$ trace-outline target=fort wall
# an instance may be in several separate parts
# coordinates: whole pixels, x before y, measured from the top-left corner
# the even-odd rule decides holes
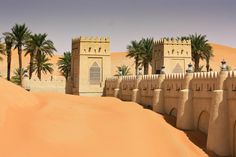
[[[133,101],[145,106],[150,106],[156,112],[176,116],[176,127],[185,130],[199,130],[208,135],[207,140],[207,148],[219,155],[224,156],[231,155],[236,156],[236,71],[226,72],[228,71],[222,71],[220,72],[205,72],[197,73],[175,74],[168,74],[136,76],[128,76],[108,78],[105,83],[104,94],[106,96],[113,96],[125,101]]]
[[[45,78],[41,80],[40,80],[37,78],[36,77],[31,79],[30,81],[28,77],[26,77],[24,78],[22,84],[23,88],[29,91],[36,92],[50,92],[65,93],[66,81],[64,77],[62,76],[55,76],[51,78]]]
[[[102,95],[105,79],[106,77],[111,76],[111,69],[110,52],[110,41],[109,37],[85,37],[81,36],[72,40],[72,56],[71,71],[71,75],[68,79],[66,87],[66,93],[70,94],[79,95]]]
[[[159,74],[160,71],[163,66],[165,67],[165,72],[168,73],[183,73],[187,70],[188,64],[192,62],[191,59],[191,41],[189,40],[181,40],[171,39],[173,40],[166,39],[162,39],[154,42],[152,57],[152,63],[153,67],[152,72],[154,74]]]

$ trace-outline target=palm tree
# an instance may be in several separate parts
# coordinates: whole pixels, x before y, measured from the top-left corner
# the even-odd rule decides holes
[[[15,68],[14,74],[15,75],[11,77],[11,82],[12,82],[18,85],[22,85],[19,83],[21,83],[21,79],[22,81],[24,77],[27,77],[27,69],[22,68],[21,71],[18,67],[16,70]],[[20,78],[21,77],[23,78]]]
[[[32,77],[33,70],[34,58],[37,57],[39,61],[41,59],[41,55],[44,54],[49,55],[51,57],[53,56],[53,52],[56,51],[56,50],[52,41],[51,40],[47,40],[47,34],[43,33],[45,34],[38,34],[30,35],[29,39],[26,43],[26,47],[25,49],[26,51],[25,56],[28,55],[30,55],[29,72],[29,79],[33,78]],[[40,65],[37,66],[40,67]],[[39,71],[41,71],[40,69]]]
[[[208,40],[207,40],[205,35],[200,35],[196,34],[194,35],[190,35],[189,38],[191,39],[192,55],[192,59],[195,65],[194,64],[195,70],[195,72],[201,71],[200,70],[199,64],[201,59],[204,59],[205,55],[204,57],[204,52],[206,48],[205,48],[207,44]]]
[[[141,50],[141,41],[139,41],[139,42],[135,40],[136,41],[131,41],[131,44],[127,46],[128,52],[127,57],[134,58],[135,60],[135,67],[136,75],[138,75],[138,68],[140,64],[142,51]]]
[[[145,39],[143,38],[141,41],[141,52],[142,52],[141,56],[142,64],[144,67],[144,74],[147,75],[149,70],[149,65],[151,64],[152,60],[153,43],[153,38],[149,38]]]
[[[3,33],[6,47],[7,61],[7,80],[10,81],[11,77],[11,61],[12,51],[11,51],[14,44],[14,41],[11,35],[7,33]]]
[[[66,79],[67,81],[69,74],[70,76],[71,68],[71,52],[67,51],[69,52],[64,52],[63,55],[63,57],[60,57],[57,64],[58,64],[58,68],[62,74]]]
[[[11,32],[6,32],[5,35],[11,36],[11,37],[14,41],[15,45],[15,49],[19,50],[18,51],[19,67],[19,69],[22,69],[22,49],[30,34],[30,32],[28,28],[25,24],[19,25],[20,24],[16,24],[11,28]],[[22,77],[23,76],[19,77],[20,79],[20,83],[18,84],[22,85]],[[21,73],[20,74],[21,76]]]
[[[191,38],[187,36],[180,36],[182,37],[177,37],[177,40],[183,40],[181,41],[185,40],[189,40]]]
[[[51,59],[47,58],[46,54],[42,53],[44,54],[42,54],[38,56],[36,56],[35,61],[33,65],[33,72],[35,71],[40,81],[42,77],[42,71],[45,74],[47,74],[48,71],[51,75],[53,71],[53,64],[48,62],[50,61],[49,60]]]
[[[208,73],[210,69],[210,64],[209,63],[211,58],[214,57],[213,51],[211,45],[207,44],[206,44],[204,48],[204,58],[206,61],[206,68]]]
[[[124,76],[131,75],[130,70],[130,68],[126,65],[120,65],[122,66],[117,66],[117,72],[116,70],[117,74],[114,76]]]

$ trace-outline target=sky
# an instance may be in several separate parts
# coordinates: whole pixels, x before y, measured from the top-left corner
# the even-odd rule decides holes
[[[76,37],[83,36],[109,36],[111,39],[111,52],[117,52],[126,51],[127,46],[131,40],[138,40],[142,38],[151,37],[157,40],[163,37],[170,37],[183,36],[196,33],[207,35],[209,42],[217,43],[233,47],[236,47],[236,0],[0,0],[0,33],[10,31],[10,28],[16,23],[20,24],[25,23],[33,33],[48,33],[48,39],[53,41],[59,54],[71,50],[71,40]]]

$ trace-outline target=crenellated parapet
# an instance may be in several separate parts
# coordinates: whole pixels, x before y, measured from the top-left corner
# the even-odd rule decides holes
[[[95,56],[101,55],[110,56],[110,38],[108,37],[92,37],[80,36],[82,37],[72,39],[72,52],[74,55],[72,56],[76,56],[76,54],[85,55],[97,55]]]
[[[165,38],[158,40],[154,42],[155,46],[156,44],[161,45],[191,45],[191,40],[183,39],[185,40],[177,39],[172,39]]]
[[[200,72],[198,73],[194,73],[193,75],[193,79],[191,85],[191,87],[190,87],[192,91],[195,91],[199,93],[200,92],[205,92],[205,93],[209,91],[212,91],[217,89],[217,84],[219,77],[219,72]],[[208,96],[207,95],[203,93],[202,95],[204,96]]]
[[[115,96],[115,90],[118,89],[119,89],[120,83],[121,78],[119,77],[110,77],[106,79],[105,84],[105,92],[106,96]]]
[[[165,91],[169,92],[169,94],[172,90],[175,93],[183,89],[184,80],[185,78],[185,74],[183,73],[177,73],[175,74],[167,74],[165,80]]]
[[[137,89],[138,85],[139,78],[135,76],[125,76],[123,77],[122,78],[122,79],[120,83],[120,98],[123,100],[127,101],[131,101],[132,99],[133,90],[136,89]]]
[[[95,43],[93,42],[98,43],[110,43],[110,37],[91,37],[85,36],[81,36],[78,38],[74,38],[72,39],[72,43],[81,42],[92,42]]]

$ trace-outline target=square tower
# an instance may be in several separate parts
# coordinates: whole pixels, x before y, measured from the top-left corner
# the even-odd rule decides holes
[[[152,56],[152,73],[155,74],[159,74],[163,66],[165,67],[165,72],[168,73],[182,73],[186,72],[189,62],[190,64],[192,60],[191,51],[191,41],[189,40],[174,40],[176,39],[171,40],[165,39],[161,39],[163,40],[156,41],[154,44]]]
[[[105,83],[105,79],[110,76],[111,72],[110,49],[110,39],[107,37],[100,37],[102,38],[94,37],[79,37],[81,38],[73,39],[72,42],[72,51],[71,74],[71,84],[70,82],[71,90],[72,94],[79,95],[102,95],[103,91],[103,87]]]

